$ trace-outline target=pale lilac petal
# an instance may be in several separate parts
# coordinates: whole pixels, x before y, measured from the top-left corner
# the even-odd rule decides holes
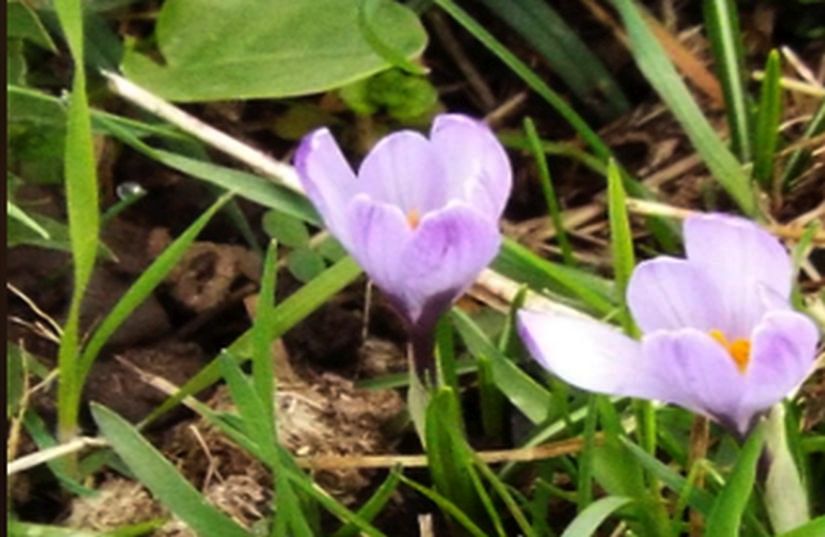
[[[357,194],[351,203],[348,211],[349,221],[349,229],[348,234],[351,238],[351,254],[379,288],[388,293],[397,293],[401,283],[402,274],[401,255],[412,239],[412,232],[405,217],[397,206],[373,200],[365,194]]]
[[[403,284],[399,287],[403,292],[405,302],[415,321],[424,313],[437,316],[442,311],[431,311],[445,308],[473,283],[478,274],[492,261],[500,247],[500,235],[496,222],[488,219],[472,208],[460,203],[451,203],[441,210],[427,214],[422,220],[399,261],[403,272]]]
[[[742,218],[719,215],[703,215],[688,218],[683,226],[688,260],[705,270],[714,281],[721,294],[719,298],[727,312],[727,325],[721,328],[731,338],[746,338],[770,306],[755,290],[762,285],[786,302],[790,294],[792,274],[791,262],[788,253],[778,240],[756,224]]]
[[[434,150],[439,154],[446,169],[447,181],[451,186],[451,196],[463,199],[491,218],[499,218],[505,207],[512,185],[512,175],[510,162],[506,152],[494,134],[484,123],[459,114],[447,114],[436,117],[431,132],[431,139]]]
[[[740,406],[739,419],[740,427],[744,429],[749,425],[754,415],[769,408],[786,396],[803,381],[810,372],[815,358],[817,341],[819,336],[816,326],[810,319],[800,313],[788,311],[776,311],[766,314],[753,332],[750,362],[745,373],[749,385]]]
[[[520,337],[533,357],[545,368],[568,383],[584,390],[607,394],[652,399],[660,398],[664,389],[660,379],[651,367],[653,363],[644,356],[640,343],[624,335],[606,324],[562,314],[520,310],[517,316],[517,326]]]
[[[725,321],[725,312],[719,299],[719,292],[714,283],[702,269],[682,259],[660,257],[653,260],[641,262],[635,269],[629,282],[627,293],[628,304],[635,321],[644,332],[692,327],[706,332],[715,329],[720,329]]]
[[[361,189],[376,200],[396,205],[406,214],[415,211],[419,217],[430,211],[443,207],[447,202],[448,184],[442,163],[433,150],[429,141],[420,134],[412,131],[402,131],[387,136],[377,143],[364,160],[359,170],[358,179]]]
[[[352,169],[347,162],[333,136],[327,128],[321,128],[305,136],[295,154],[294,163],[304,190],[323,219],[326,226],[344,245],[348,244],[346,217],[346,209],[357,190],[356,178]]]
[[[657,398],[712,417],[729,428],[735,423],[738,407],[745,389],[745,380],[725,348],[705,333],[691,328],[672,331],[659,331],[645,336],[642,341],[643,354],[652,365],[657,379],[666,389]]]

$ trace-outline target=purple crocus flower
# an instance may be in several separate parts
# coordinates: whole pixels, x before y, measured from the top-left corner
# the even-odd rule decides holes
[[[645,335],[637,342],[605,324],[578,318],[525,311],[519,312],[519,332],[531,353],[543,366],[571,384],[590,391],[669,402],[710,417],[740,436],[746,435],[760,415],[793,390],[809,374],[815,355],[819,331],[809,318],[790,309],[792,270],[789,255],[777,239],[748,220],[716,214],[689,217],[683,224],[687,259],[661,257],[638,264],[627,287],[627,303],[636,322]]]
[[[437,319],[471,284],[498,252],[500,244],[498,223],[511,189],[512,179],[510,162],[498,140],[486,125],[463,115],[447,114],[436,117],[428,138],[414,131],[401,131],[383,138],[366,157],[355,175],[328,129],[322,128],[307,135],[296,152],[295,165],[305,191],[321,215],[327,227],[384,293],[407,323],[418,368],[425,369],[431,366],[433,330]]]

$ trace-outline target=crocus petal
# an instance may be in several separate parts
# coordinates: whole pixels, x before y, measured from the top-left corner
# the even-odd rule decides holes
[[[725,348],[705,333],[689,327],[673,331],[658,331],[645,336],[642,341],[643,354],[650,363],[655,364],[654,371],[660,385],[666,387],[657,398],[664,401],[677,404],[696,412],[710,416],[726,426],[732,427],[736,419],[737,409],[745,389],[745,380]]]
[[[460,203],[452,202],[443,209],[427,214],[422,220],[400,259],[400,265],[403,269],[403,285],[404,299],[415,323],[423,313],[428,313],[428,321],[435,321],[430,317],[437,316],[446,307],[472,283],[483,268],[487,266],[497,253],[500,246],[500,236],[496,222],[488,219],[472,208]]]
[[[789,311],[775,311],[767,314],[757,326],[752,337],[751,358],[746,373],[748,387],[740,407],[739,418],[740,428],[744,429],[748,427],[754,415],[769,408],[786,396],[803,381],[810,371],[814,361],[818,336],[817,328],[812,321],[800,313]]]
[[[568,383],[582,389],[601,393],[650,399],[659,399],[664,391],[661,381],[652,368],[654,363],[645,356],[639,343],[605,324],[561,314],[520,310],[517,317],[519,334],[533,357],[544,367]]]
[[[402,266],[400,264],[401,255],[411,239],[412,231],[400,209],[393,205],[373,200],[365,194],[357,194],[348,208],[349,224],[348,234],[351,238],[351,248],[350,252],[378,287],[389,294],[399,287]]]
[[[627,298],[630,309],[636,322],[645,333],[663,329],[675,329],[691,327],[706,331],[722,328],[725,313],[718,298],[719,292],[704,270],[684,260],[665,257],[639,263],[634,271],[628,285]]]
[[[346,208],[357,190],[356,178],[330,131],[326,128],[321,128],[307,135],[302,141],[295,154],[294,163],[304,189],[323,219],[326,226],[343,244],[348,245],[346,218]]]
[[[510,161],[505,151],[491,130],[483,123],[459,114],[447,114],[436,117],[431,132],[431,139],[434,150],[439,154],[446,169],[448,183],[453,187],[452,194],[467,202],[492,218],[499,218],[504,208],[512,186],[512,175]]]
[[[759,320],[770,307],[755,290],[762,285],[787,302],[791,287],[791,263],[787,252],[778,240],[756,224],[745,219],[720,215],[703,215],[689,218],[684,223],[685,242],[688,260],[705,270],[714,281],[721,294],[719,298],[727,311],[727,325],[719,328],[725,331],[729,338],[747,338]]]
[[[362,190],[377,200],[396,205],[406,214],[410,214],[414,211],[419,216],[445,205],[447,201],[448,185],[442,163],[433,150],[429,141],[420,134],[412,131],[402,131],[387,136],[377,143],[364,160],[359,170],[358,179]]]

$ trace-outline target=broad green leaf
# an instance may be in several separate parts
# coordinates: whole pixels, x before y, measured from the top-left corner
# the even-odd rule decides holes
[[[758,211],[754,194],[749,178],[736,158],[730,151],[706,118],[667,56],[665,51],[644,20],[634,0],[612,0],[622,18],[629,38],[633,55],[639,68],[679,122],[695,148],[715,178],[745,213],[752,216]]]
[[[26,82],[27,66],[26,59],[23,52],[24,45],[22,39],[7,39],[7,81],[18,84],[24,85]]]
[[[36,12],[31,9],[24,3],[17,0],[9,0],[6,6],[6,16],[7,38],[14,38],[25,39],[43,48],[52,52],[58,52],[55,44],[40,20]]]
[[[152,494],[198,534],[204,537],[250,537],[249,533],[227,516],[208,503],[205,497],[183,478],[174,465],[167,460],[131,425],[113,412],[100,405],[92,404],[91,412],[102,434],[142,484],[150,490]]]
[[[294,250],[287,255],[287,266],[291,274],[300,281],[305,283],[310,281],[323,272],[326,267],[323,259],[320,254],[308,247],[302,247]]]
[[[782,119],[782,89],[780,84],[781,72],[780,56],[778,51],[774,50],[769,54],[766,64],[764,77],[761,87],[761,92],[755,127],[754,144],[753,175],[767,191],[773,186],[774,166],[775,153],[779,139],[780,123]]]
[[[272,0],[265,2],[246,0],[231,2],[213,1],[206,5],[201,0],[171,0],[164,3],[158,18],[155,37],[165,64],[161,65],[144,55],[128,49],[121,67],[126,76],[155,94],[170,100],[186,102],[230,99],[275,98],[316,93],[332,89],[366,77],[390,66],[386,59],[376,52],[360,30],[358,20],[358,3],[351,0],[314,0],[310,2],[295,2],[291,0]],[[426,35],[416,16],[404,6],[388,0],[381,0],[370,14],[370,26],[382,43],[405,58],[412,58],[421,53],[426,43]]]
[[[272,238],[276,239],[279,243],[292,248],[298,248],[306,246],[311,238],[305,225],[299,220],[282,212],[275,210],[265,212],[262,218],[262,226],[265,232]]]
[[[610,516],[633,501],[631,498],[616,496],[609,496],[600,499],[592,503],[577,516],[566,528],[561,537],[589,537],[593,536],[600,525]]]
[[[629,103],[616,82],[600,60],[552,7],[542,0],[512,0],[506,3],[495,0],[481,0],[481,2],[517,32],[541,54],[555,72],[573,92],[584,105],[592,109],[603,119],[613,118],[629,109]]]
[[[732,0],[703,0],[705,24],[713,52],[715,68],[724,92],[727,119],[731,132],[732,149],[742,163],[750,162],[751,158],[751,140],[750,113],[747,94],[745,88],[743,47],[736,3]]]
[[[733,470],[727,482],[717,498],[707,520],[706,534],[721,537],[738,537],[744,514],[755,483],[757,463],[763,447],[765,439],[764,428],[759,425],[751,434],[743,446]]]

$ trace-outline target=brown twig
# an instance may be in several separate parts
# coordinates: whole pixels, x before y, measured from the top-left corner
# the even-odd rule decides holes
[[[671,206],[666,204],[633,198],[627,198],[627,207],[630,212],[650,216],[661,216],[679,219],[683,219],[702,213],[698,211]],[[775,235],[786,239],[799,240],[806,231],[805,228],[793,225],[771,224],[766,224],[766,229]],[[825,230],[821,230],[814,234],[812,241],[815,244],[825,244]]]

